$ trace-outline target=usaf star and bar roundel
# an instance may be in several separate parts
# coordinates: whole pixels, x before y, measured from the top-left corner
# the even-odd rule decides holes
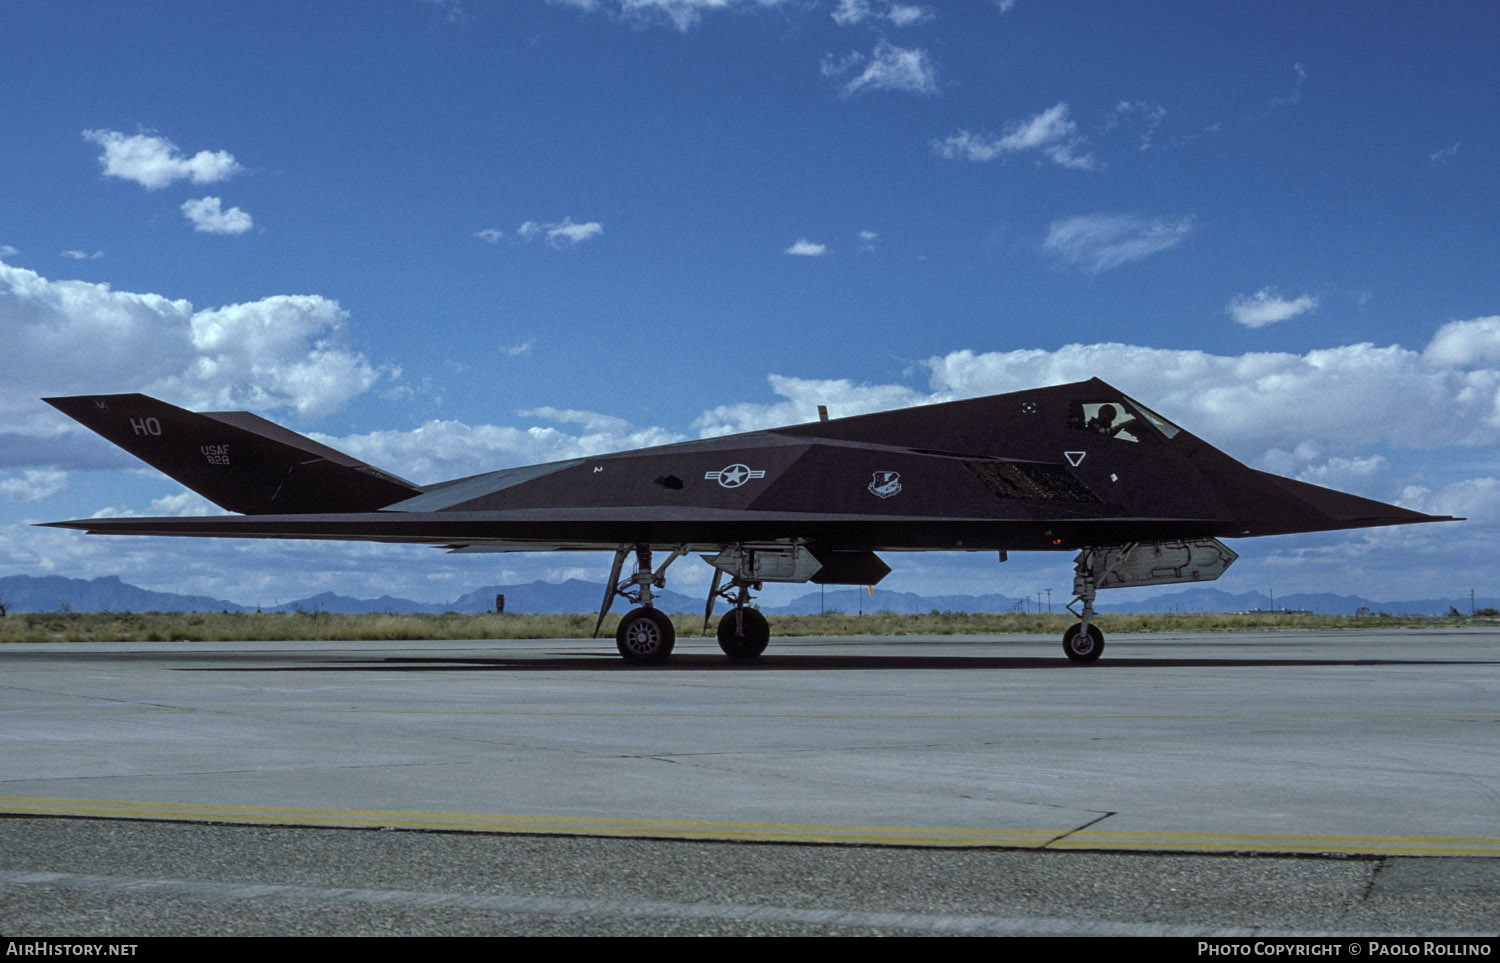
[[[765,470],[753,470],[741,463],[736,463],[728,466],[718,471],[707,471],[704,476],[706,480],[716,480],[723,488],[738,488],[750,480],[764,478]]]

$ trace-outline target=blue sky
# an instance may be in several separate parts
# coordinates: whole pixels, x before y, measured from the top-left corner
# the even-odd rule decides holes
[[[1500,12],[1488,4],[1265,4],[737,0],[396,1],[381,3],[9,3],[1,48],[0,331],[10,348],[0,391],[0,574],[102,575],[255,602],[333,591],[442,600],[486,582],[604,576],[608,560],[590,555],[448,557],[419,548],[89,538],[27,523],[100,514],[199,512],[207,508],[38,402],[42,395],[143,390],[196,409],[248,408],[415,480],[813,419],[819,402],[841,415],[1101,376],[1253,466],[1468,521],[1461,525],[1245,542],[1222,588],[1355,592],[1379,599],[1499,591],[1490,560],[1500,505],[1500,307],[1496,179]],[[1068,584],[1066,558],[893,557],[893,590],[1027,593]],[[678,564],[673,588],[706,589],[708,566]]]

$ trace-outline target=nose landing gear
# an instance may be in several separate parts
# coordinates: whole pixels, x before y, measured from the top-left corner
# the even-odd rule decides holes
[[[1075,560],[1074,599],[1067,606],[1068,610],[1080,618],[1080,622],[1068,628],[1063,635],[1062,643],[1064,652],[1070,661],[1081,664],[1096,662],[1104,649],[1104,635],[1092,622],[1094,615],[1093,603],[1097,589],[1094,565],[1095,549],[1084,548]],[[1081,610],[1074,610],[1074,604],[1081,604]]]

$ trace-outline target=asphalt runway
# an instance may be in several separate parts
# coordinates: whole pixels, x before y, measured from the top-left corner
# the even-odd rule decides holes
[[[599,640],[510,642],[25,644],[0,646],[0,814],[0,926],[6,935],[190,932],[1209,932],[1496,933],[1500,919],[1500,631],[1438,631],[1112,635],[1100,664],[1070,666],[1054,640],[1003,637],[776,639],[759,665],[728,666],[709,640],[683,639],[670,666],[629,669]]]

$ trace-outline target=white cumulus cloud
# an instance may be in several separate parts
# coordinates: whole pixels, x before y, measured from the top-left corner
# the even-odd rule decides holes
[[[1424,351],[1424,358],[1435,364],[1458,367],[1470,367],[1500,363],[1500,316],[1494,315],[1475,319],[1449,322],[1440,327]]]
[[[227,210],[222,210],[220,197],[207,196],[202,198],[185,202],[180,206],[185,217],[193,224],[195,231],[226,235],[238,235],[250,229],[254,225],[251,216],[237,207],[232,207]]]
[[[1313,350],[1303,354],[1260,352],[1231,356],[1121,344],[1068,345],[1053,351],[956,352],[927,361],[934,398],[967,397],[1100,376],[1215,444],[1234,446],[1256,458],[1301,442],[1318,446],[1308,454],[1330,452],[1346,456],[1373,445],[1420,450],[1443,446],[1487,446],[1500,442],[1500,370],[1480,362],[1456,363],[1441,357],[1436,336],[1427,351],[1362,343]]]
[[[826,76],[864,63],[865,67],[861,73],[844,85],[842,92],[844,97],[870,90],[886,90],[922,94],[935,94],[937,90],[937,75],[936,68],[927,52],[919,48],[901,48],[881,39],[868,59],[860,57],[844,61],[836,67],[825,60],[822,70]]]
[[[346,315],[336,302],[316,295],[274,296],[246,303],[197,310],[189,301],[154,294],[116,291],[106,284],[45,278],[35,272],[0,263],[0,330],[6,331],[7,377],[0,381],[0,416],[8,430],[48,437],[58,431],[57,415],[36,399],[52,395],[144,391],[184,406],[213,410],[230,408],[293,409],[311,418],[326,413],[373,386],[386,372],[346,344]],[[78,457],[63,451],[65,461]]]
[[[536,237],[542,237],[548,245],[557,248],[570,247],[603,233],[603,225],[598,222],[574,223],[570,217],[565,217],[562,222],[540,223],[533,221],[526,221],[517,230],[517,234],[524,240],[529,241]]]
[[[668,22],[681,31],[685,31],[697,24],[705,13],[760,7],[772,7],[780,5],[785,0],[548,0],[552,3],[575,7],[588,11],[604,11],[622,19],[646,23],[657,21]]]
[[[821,256],[827,253],[826,245],[810,241],[805,238],[800,238],[786,249],[784,253],[796,256]]]
[[[505,468],[576,458],[595,454],[653,446],[684,440],[684,435],[656,427],[635,427],[614,416],[541,407],[518,415],[577,424],[583,429],[577,434],[549,425],[512,426],[492,425],[470,425],[451,420],[429,420],[414,430],[382,431],[338,438],[315,435],[318,440],[376,465],[421,482],[431,482]]]
[[[772,404],[744,403],[722,405],[704,412],[692,425],[704,437],[790,425],[818,420],[817,405],[826,405],[832,418],[839,418],[920,404],[926,400],[922,392],[905,386],[857,384],[847,379],[797,379],[774,374],[767,377],[771,390],[784,400]]]
[[[189,180],[194,183],[211,183],[227,179],[244,169],[227,151],[201,151],[190,157],[186,156],[168,139],[147,132],[130,135],[108,130],[85,130],[82,136],[104,148],[99,160],[105,175],[136,182],[149,190],[156,190],[179,180]]]
[[[1316,309],[1320,303],[1317,297],[1305,294],[1294,299],[1283,298],[1268,289],[1261,289],[1252,295],[1235,297],[1226,307],[1226,311],[1234,321],[1247,327],[1256,328],[1287,320]]]
[[[1185,239],[1192,230],[1193,218],[1189,216],[1174,220],[1146,219],[1131,215],[1095,214],[1061,219],[1052,223],[1042,246],[1043,250],[1069,263],[1093,272],[1108,270],[1171,248]]]
[[[1107,120],[1108,129],[1112,129],[1120,125],[1122,119],[1133,116],[1141,119],[1142,128],[1139,150],[1146,151],[1152,149],[1154,135],[1166,117],[1167,111],[1164,106],[1141,101],[1120,101]]]
[[[596,412],[573,409],[561,409],[551,406],[540,406],[535,408],[519,410],[515,413],[521,417],[539,418],[556,422],[577,424],[591,432],[623,431],[629,429],[629,423],[623,419],[616,416]]]
[[[222,513],[222,509],[202,496],[192,491],[183,491],[174,494],[152,499],[150,516],[197,516]]]
[[[931,9],[920,5],[897,2],[893,0],[840,0],[830,16],[841,26],[852,26],[869,20],[882,21],[898,27],[906,27],[932,18],[936,15]]]
[[[0,477],[0,493],[12,501],[21,502],[29,502],[42,500],[66,488],[66,473],[56,469],[27,469],[18,477],[12,476]]]
[[[1461,145],[1458,141],[1438,149],[1429,154],[1429,163],[1433,166],[1443,166],[1451,162],[1458,154]]]
[[[943,140],[932,142],[934,151],[946,159],[963,159],[980,162],[994,160],[1006,155],[1028,151],[1038,151],[1060,166],[1073,169],[1092,170],[1100,166],[1091,153],[1080,153],[1084,140],[1077,132],[1077,124],[1069,116],[1067,103],[1059,103],[1036,115],[1011,124],[1002,136],[984,136],[963,129]]]

